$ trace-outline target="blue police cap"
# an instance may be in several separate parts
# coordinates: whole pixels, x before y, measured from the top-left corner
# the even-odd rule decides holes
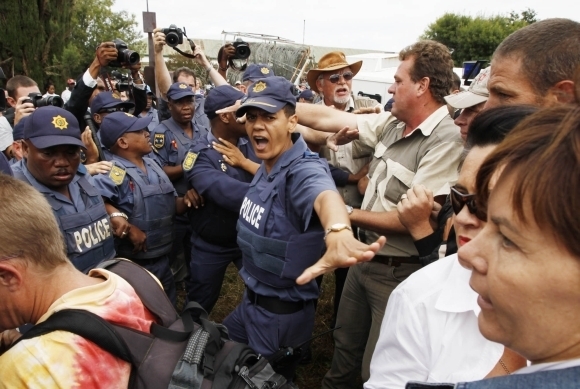
[[[74,115],[64,109],[54,106],[47,106],[45,107],[37,108],[28,118],[25,122],[23,130],[24,134],[23,139],[28,140],[37,148],[42,149],[59,145],[73,145],[85,147],[81,139],[81,134],[78,122]]]
[[[103,109],[112,108],[125,108],[127,111],[135,107],[134,103],[127,101],[123,101],[121,100],[119,92],[114,91],[100,92],[96,97],[94,97],[90,107],[91,109],[91,113],[100,113]]]
[[[298,102],[300,98],[306,99],[304,100],[312,101],[314,97],[314,93],[309,89],[305,89],[300,93],[296,99]]]
[[[249,64],[242,76],[242,81],[254,81],[258,79],[275,76],[275,74],[271,67],[265,64]]]
[[[244,115],[249,107],[254,107],[259,108],[268,112],[273,113],[277,112],[287,104],[296,106],[296,98],[293,93],[294,89],[294,85],[283,77],[275,76],[258,80],[249,88],[247,98],[236,112],[236,116],[240,117]]]
[[[221,85],[210,90],[204,104],[204,111],[210,120],[217,116],[215,112],[218,110],[234,105],[237,100],[242,100],[245,96],[243,92],[229,85]]]
[[[101,141],[104,146],[108,148],[114,145],[119,138],[125,133],[138,131],[143,129],[147,129],[147,127],[151,122],[153,118],[152,116],[148,116],[140,118],[134,116],[128,113],[122,112],[115,112],[106,116],[103,120],[100,127]]]
[[[146,85],[145,88],[146,93],[149,94],[153,95],[153,93],[149,85]]]
[[[25,139],[24,138],[24,127],[27,120],[29,120],[30,116],[25,116],[14,126],[13,135],[13,141]]]
[[[195,96],[195,94],[190,86],[182,82],[177,82],[172,84],[167,93],[167,97],[173,100],[177,100],[189,96]]]

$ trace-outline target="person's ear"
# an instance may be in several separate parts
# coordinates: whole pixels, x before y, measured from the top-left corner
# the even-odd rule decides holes
[[[562,80],[551,87],[548,91],[547,98],[551,99],[555,103],[573,103],[575,100],[575,95],[576,89],[580,89],[580,88],[575,88],[574,81],[570,80]],[[579,98],[580,96],[580,90],[578,92]]]
[[[298,122],[298,118],[296,114],[294,114],[288,118],[288,131],[289,133],[293,133],[295,130]]]
[[[123,136],[122,136],[118,138],[115,144],[118,147],[125,150],[129,148],[129,143],[127,139]]]
[[[22,143],[22,154],[23,158],[28,158],[29,148],[29,146],[26,141],[23,140],[21,143]]]
[[[97,113],[93,113],[92,115],[94,123],[100,124],[102,123],[102,119],[103,119],[101,115]]]
[[[9,96],[6,99],[6,100],[10,107],[14,107],[16,106],[16,102],[15,99]]]
[[[229,113],[222,113],[218,115],[220,119],[223,123],[228,124],[230,123],[230,117]]]
[[[417,95],[420,96],[424,94],[429,90],[430,80],[428,77],[423,77],[423,78],[419,80],[416,84],[417,88]]]
[[[17,290],[22,284],[23,276],[22,272],[26,267],[17,265],[13,260],[9,260],[0,262],[0,288],[10,291],[9,292]]]

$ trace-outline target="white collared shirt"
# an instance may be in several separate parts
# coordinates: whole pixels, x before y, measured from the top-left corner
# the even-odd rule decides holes
[[[461,381],[471,381],[484,378],[498,362],[504,351],[503,345],[486,340],[481,334],[478,328],[477,317],[480,311],[477,301],[477,294],[468,286],[471,272],[461,267],[456,254],[440,260],[414,273],[396,288],[389,298],[378,341],[370,364],[370,380],[364,384],[364,389],[404,388],[407,381],[440,382],[455,383]]]

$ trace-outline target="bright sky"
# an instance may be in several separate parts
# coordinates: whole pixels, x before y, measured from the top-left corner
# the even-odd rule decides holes
[[[149,11],[156,13],[157,27],[167,27],[171,24],[186,28],[189,38],[223,39],[222,31],[258,33],[279,36],[300,43],[304,42],[309,45],[366,49],[378,51],[397,51],[415,41],[431,23],[446,12],[451,12],[473,16],[507,15],[512,10],[518,13],[530,7],[537,12],[537,18],[568,17],[580,21],[580,2],[557,0],[489,0],[485,1],[463,0],[434,1],[430,0],[397,0],[393,1],[379,0],[345,1],[311,0],[273,1],[247,0],[211,0],[207,1],[187,0],[148,0]],[[115,11],[125,10],[135,15],[142,31],[142,12],[147,10],[147,0],[117,0],[113,7]]]

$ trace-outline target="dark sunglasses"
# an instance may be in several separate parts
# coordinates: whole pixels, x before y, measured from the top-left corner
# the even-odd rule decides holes
[[[345,72],[341,74],[333,74],[328,78],[330,82],[334,84],[338,82],[339,82],[341,76],[343,77],[345,81],[350,81],[354,76],[355,75],[351,72]]]
[[[113,107],[111,108],[107,108],[103,109],[98,112],[99,114],[106,113],[123,112],[127,113],[128,111],[128,109],[124,107]]]
[[[474,215],[479,219],[483,221],[487,221],[487,216],[485,212],[478,209],[476,203],[475,198],[476,194],[465,194],[458,191],[455,186],[453,186],[450,193],[451,205],[454,213],[457,215],[460,213],[464,206],[467,206],[469,212]]]

